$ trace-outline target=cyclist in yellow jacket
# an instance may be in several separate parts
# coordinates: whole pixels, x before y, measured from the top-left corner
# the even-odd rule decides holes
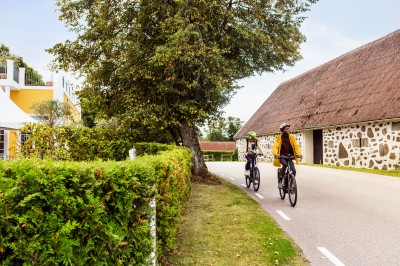
[[[296,163],[298,163],[298,158],[302,158],[302,152],[300,147],[294,135],[290,134],[290,124],[282,123],[280,126],[280,130],[283,134],[278,135],[275,140],[272,151],[272,153],[275,159],[274,160],[273,165],[279,167],[282,163],[282,169],[279,176],[279,184],[281,184],[282,177],[282,173],[285,173],[287,166],[287,162],[283,159],[277,158],[282,155],[286,156],[290,155],[292,156],[296,156]],[[290,160],[292,170],[294,175],[296,175],[296,171],[292,161]]]

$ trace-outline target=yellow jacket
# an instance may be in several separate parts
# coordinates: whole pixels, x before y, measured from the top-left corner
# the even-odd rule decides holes
[[[281,147],[282,141],[282,134],[281,134],[277,136],[274,143],[272,151],[273,156],[279,156],[280,154]],[[302,153],[301,149],[296,140],[295,136],[291,134],[289,134],[289,140],[295,154],[293,155],[301,155]],[[273,165],[276,166],[280,167],[280,159],[274,159]],[[296,158],[296,163],[298,163],[298,158]]]

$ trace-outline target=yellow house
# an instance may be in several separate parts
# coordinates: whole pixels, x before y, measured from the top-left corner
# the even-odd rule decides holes
[[[36,122],[32,107],[34,103],[51,100],[57,100],[64,103],[68,103],[72,108],[74,121],[79,121],[81,118],[81,112],[78,100],[74,92],[77,88],[69,83],[69,81],[61,74],[57,73],[53,73],[53,80],[39,85],[27,84],[25,69],[15,67],[13,60],[7,60],[6,65],[0,65],[0,159],[7,159],[15,157],[17,152],[18,144],[21,139],[18,129],[21,128],[24,122]],[[69,124],[73,121],[64,121],[64,124]]]

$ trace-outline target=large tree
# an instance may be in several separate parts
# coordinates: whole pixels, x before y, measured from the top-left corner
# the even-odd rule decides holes
[[[202,175],[207,173],[207,168],[201,155],[195,124],[211,117],[217,117],[239,87],[236,82],[240,79],[259,73],[281,70],[286,66],[290,66],[300,59],[299,46],[305,39],[298,28],[305,18],[301,16],[316,0],[130,0],[56,0],[61,12],[60,18],[78,35],[75,40],[56,45],[48,50],[57,56],[58,67],[71,71],[79,71],[87,78],[80,97],[90,99],[85,107],[110,116],[119,115],[127,122],[136,121],[153,124],[161,130],[168,130],[179,133],[183,145],[189,147],[193,152],[194,169],[193,174]]]

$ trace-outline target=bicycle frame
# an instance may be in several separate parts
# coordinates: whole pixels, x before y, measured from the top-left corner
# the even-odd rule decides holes
[[[288,193],[291,206],[293,207],[296,205],[297,199],[297,187],[295,175],[293,171],[292,166],[294,169],[294,165],[292,160],[296,158],[297,157],[289,155],[287,156],[280,156],[277,158],[286,160],[287,164],[287,169],[286,167],[285,173],[282,173],[283,175],[281,180],[283,184],[281,185],[285,184],[284,186],[280,187],[278,186],[281,199],[283,200],[285,198],[285,194]]]
[[[253,187],[255,191],[258,191],[260,184],[260,174],[259,170],[257,166],[257,155],[259,154],[254,154],[254,156],[251,156],[250,170],[250,174],[249,176],[245,176],[246,184],[247,188],[249,188],[251,184],[252,183],[253,183]]]
[[[255,167],[257,167],[257,154],[253,155],[255,156],[251,156],[250,172],[250,176],[253,176],[253,172]]]

